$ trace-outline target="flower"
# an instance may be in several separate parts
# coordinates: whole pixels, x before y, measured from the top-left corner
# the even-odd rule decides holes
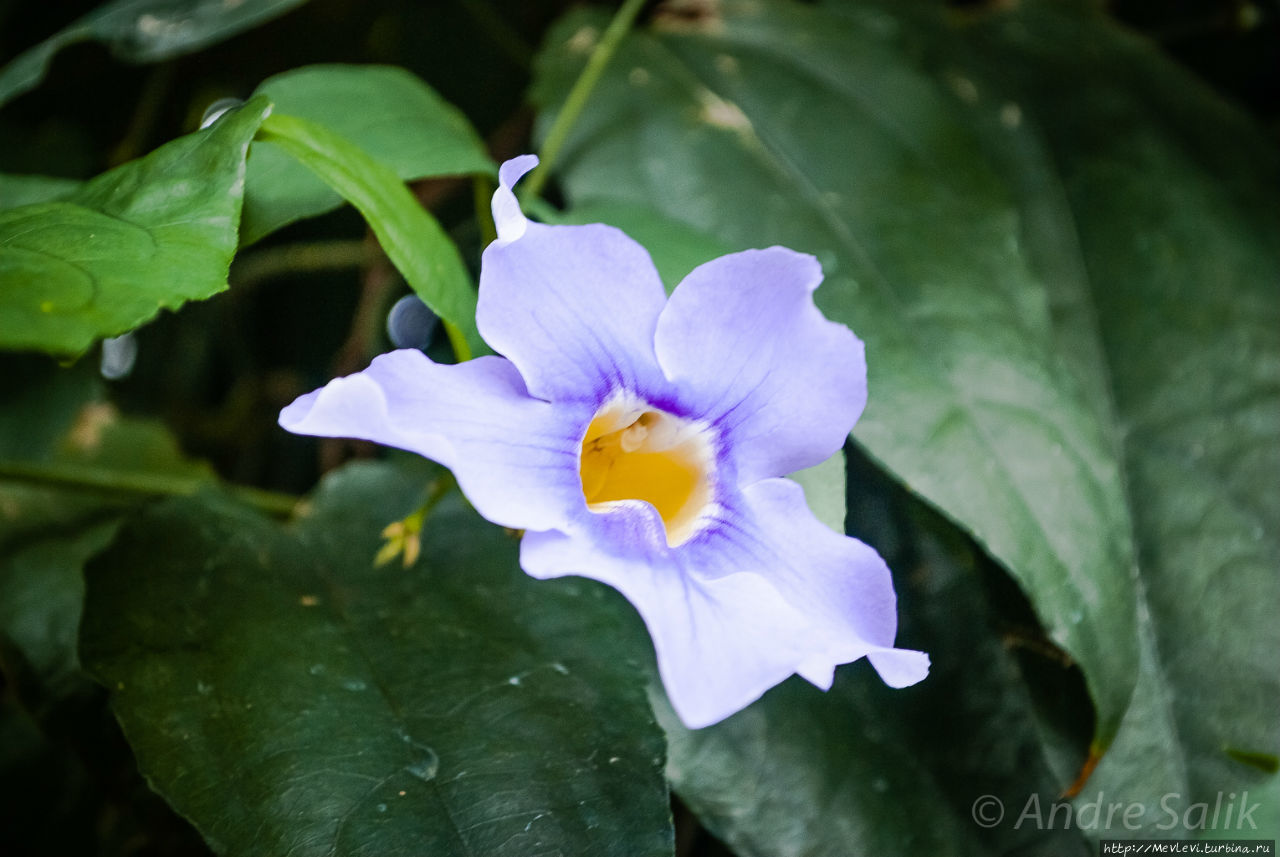
[[[492,206],[498,237],[483,254],[477,317],[480,333],[499,355],[444,366],[411,349],[381,355],[363,372],[333,381],[283,409],[280,424],[294,433],[367,439],[415,452],[448,466],[478,513],[498,524],[523,531],[519,563],[535,579],[580,574],[617,588],[642,615],[652,638],[662,679],[675,711],[691,729],[719,722],[795,672],[826,690],[837,666],[865,656],[891,687],[909,686],[926,676],[929,658],[920,652],[895,648],[896,602],[888,567],[873,549],[816,521],[797,483],[781,477],[821,462],[839,450],[866,402],[864,347],[848,328],[825,319],[811,300],[823,274],[815,258],[780,247],[729,254],[698,267],[667,297],[647,251],[620,231],[605,225],[547,225],[526,220],[511,188],[538,160],[529,154],[504,163]]]

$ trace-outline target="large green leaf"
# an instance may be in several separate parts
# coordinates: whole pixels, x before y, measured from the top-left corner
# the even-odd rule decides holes
[[[1268,614],[1280,600],[1280,488],[1280,257],[1276,150],[1240,117],[1143,44],[1120,33],[1086,5],[1034,5],[977,18],[951,15],[938,4],[832,3],[829,7],[731,2],[687,19],[657,18],[657,33],[637,35],[616,59],[567,151],[563,182],[573,204],[647,206],[739,246],[783,243],[817,253],[829,276],[817,300],[867,340],[872,402],[854,436],[908,485],[967,528],[1019,580],[1051,636],[1082,668],[1097,710],[1096,750],[1111,746],[1077,805],[1107,798],[1144,806],[1141,830],[1160,832],[1162,796],[1181,806],[1263,783],[1280,747],[1277,626]],[[599,22],[577,17],[551,38],[537,93],[554,105],[582,61],[574,49]],[[741,793],[721,797],[734,814],[728,830],[750,821]],[[1094,829],[1092,835],[1132,835],[1126,828]]]
[[[113,704],[148,778],[225,854],[398,855],[670,854],[672,843],[661,737],[644,695],[642,670],[629,657],[644,636],[636,618],[609,589],[584,581],[534,582],[516,567],[517,541],[451,499],[438,506],[423,530],[423,558],[410,569],[373,565],[381,528],[417,506],[427,473],[375,465],[353,467],[328,480],[308,513],[292,532],[219,502],[191,500],[164,504],[125,528],[111,549],[90,566],[82,645],[85,662],[113,693]]]
[[[463,114],[415,76],[401,68],[385,66],[314,65],[283,73],[264,81],[255,92],[271,99],[277,113],[298,116],[326,127],[356,145],[405,180],[442,176],[494,173],[494,168],[482,140]],[[245,207],[241,235],[242,243],[250,243],[290,222],[329,211],[342,203],[342,197],[272,142],[260,140],[251,147],[247,173]]]
[[[618,200],[648,205],[741,247],[780,243],[819,256],[827,277],[815,298],[828,316],[846,322],[867,344],[871,398],[854,436],[910,486],[967,527],[1031,592],[1049,634],[1081,663],[1098,707],[1098,743],[1108,744],[1127,705],[1136,672],[1131,531],[1110,423],[1092,411],[1075,378],[1059,365],[1045,290],[1018,246],[1018,221],[1012,195],[986,161],[947,89],[876,31],[808,6],[788,3],[725,3],[715,19],[660,35],[638,35],[621,51],[566,151],[565,187],[574,204]],[[536,93],[546,104],[562,95],[582,58],[564,47],[587,23],[571,20],[552,37]]]
[[[1063,357],[1079,377],[1110,401],[1123,428],[1123,461],[1139,543],[1141,666],[1137,693],[1120,735],[1080,800],[1106,792],[1140,797],[1147,826],[1170,823],[1161,796],[1175,809],[1261,783],[1269,773],[1273,786],[1280,748],[1280,663],[1280,628],[1273,611],[1280,602],[1280,268],[1280,153],[1242,116],[1156,57],[1149,46],[1088,16],[1033,5],[1016,16],[985,19],[956,47],[935,57],[953,75],[968,75],[975,85],[968,109],[986,150],[1016,191],[1024,216],[1023,238],[1048,284]],[[1026,124],[1009,122],[1011,105],[1028,116]],[[1065,45],[1090,44],[1086,60]]]
[[[0,211],[0,349],[37,349],[57,354],[80,354],[100,337],[120,334],[153,317],[162,308],[175,308],[188,300],[203,299],[227,288],[228,267],[236,248],[248,145],[269,109],[265,99],[256,99],[209,128],[170,142],[146,156],[100,175],[64,199]]]
[[[260,140],[273,143],[303,164],[356,207],[366,219],[390,259],[421,299],[446,323],[446,331],[460,360],[484,347],[475,324],[476,291],[456,246],[432,215],[416,202],[396,173],[362,151],[359,147],[323,126],[298,117],[277,114],[264,121]]]
[[[38,85],[54,55],[64,48],[80,42],[93,40],[105,42],[118,57],[133,62],[156,62],[199,49],[282,14],[306,0],[244,0],[237,2],[222,0],[114,0],[105,4],[14,59],[0,70],[0,105]]]

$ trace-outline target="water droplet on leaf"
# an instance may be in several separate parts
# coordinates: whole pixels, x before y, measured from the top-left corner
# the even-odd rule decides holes
[[[132,333],[127,333],[118,337],[103,339],[101,347],[100,373],[106,380],[118,380],[127,377],[132,371],[136,362],[138,351],[137,341]]]
[[[439,767],[439,757],[432,748],[411,741],[414,757],[412,762],[405,767],[406,772],[424,781],[430,781],[436,777]]]

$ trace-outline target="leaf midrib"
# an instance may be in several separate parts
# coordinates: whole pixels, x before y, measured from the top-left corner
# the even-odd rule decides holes
[[[394,699],[357,631],[358,625],[344,605],[346,599],[340,597],[343,588],[328,563],[323,561],[317,565],[316,576],[324,585],[330,596],[327,600],[329,612],[356,657],[364,664],[368,677],[391,716],[391,720],[399,725],[402,735],[411,737],[410,725],[400,704]],[[464,836],[445,797],[441,792],[441,785],[437,778],[423,784],[448,821],[449,829],[467,857],[480,857]],[[367,800],[375,791],[406,768],[402,766],[387,774],[359,797],[341,817],[335,827],[332,840],[335,855],[347,821]],[[315,550],[314,543],[305,528],[296,535]],[[417,738],[410,738],[416,744]]]

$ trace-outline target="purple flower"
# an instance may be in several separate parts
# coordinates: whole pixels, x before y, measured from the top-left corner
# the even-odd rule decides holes
[[[414,349],[382,354],[365,370],[301,397],[281,413],[280,424],[294,433],[367,439],[419,453],[452,469],[463,492],[484,518],[523,531],[520,565],[536,579],[578,574],[607,583],[626,595],[647,623],[668,697],[684,723],[696,729],[730,716],[794,672],[827,690],[836,666],[865,656],[891,687],[912,685],[928,673],[927,655],[893,647],[896,628],[895,596],[887,566],[871,547],[819,524],[789,474],[821,462],[839,450],[866,402],[864,346],[846,327],[826,320],[811,301],[822,275],[815,258],[778,247],[731,254],[702,265],[687,276],[668,299],[647,252],[622,232],[606,225],[552,226],[526,220],[510,188],[538,161],[528,154],[504,163],[492,206],[499,237],[484,252],[477,317],[480,333],[499,354],[456,365],[438,365]]]

